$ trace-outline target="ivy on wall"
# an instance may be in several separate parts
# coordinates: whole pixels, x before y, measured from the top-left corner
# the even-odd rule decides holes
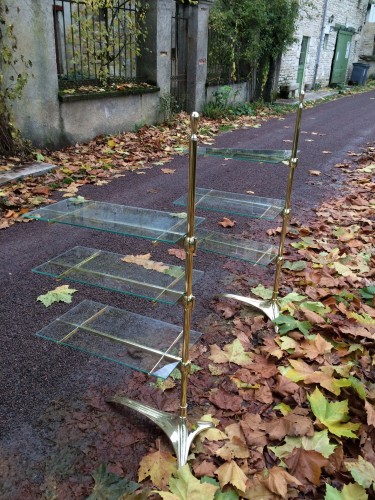
[[[20,98],[30,75],[31,61],[27,60],[18,50],[17,38],[14,32],[14,26],[10,19],[10,14],[14,15],[19,13],[20,10],[18,6],[8,7],[4,0],[0,0],[0,156],[15,155],[28,157],[31,151],[30,146],[27,142],[22,139],[20,134],[13,123],[11,111],[11,102]]]

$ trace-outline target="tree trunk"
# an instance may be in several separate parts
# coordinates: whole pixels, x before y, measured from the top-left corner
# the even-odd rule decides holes
[[[274,83],[277,66],[277,60],[272,56],[270,56],[267,77],[262,96],[264,101],[267,102],[272,102],[272,94],[274,87]]]
[[[266,59],[262,57],[258,64],[256,72],[256,80],[254,92],[254,101],[256,101],[262,98],[263,78],[265,67],[266,67],[267,59]]]

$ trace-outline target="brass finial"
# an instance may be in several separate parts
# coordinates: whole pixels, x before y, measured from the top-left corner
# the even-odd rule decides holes
[[[195,111],[193,113],[192,111],[190,122],[191,123],[192,135],[198,134],[197,133],[198,129],[199,113]]]

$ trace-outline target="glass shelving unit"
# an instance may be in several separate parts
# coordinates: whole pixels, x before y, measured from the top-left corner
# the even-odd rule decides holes
[[[279,286],[282,266],[284,262],[284,249],[287,229],[291,213],[290,206],[294,175],[298,161],[297,156],[304,95],[302,91],[296,118],[292,150],[253,150],[247,149],[202,147],[197,149],[199,155],[252,162],[276,164],[281,163],[288,165],[289,171],[285,199],[279,200],[197,187],[195,206],[199,209],[224,213],[228,215],[233,215],[266,220],[272,220],[281,213],[283,219],[280,240],[278,248],[269,244],[247,240],[234,235],[225,235],[221,233],[199,229],[197,233],[199,237],[199,248],[205,251],[247,261],[257,265],[267,265],[276,261],[276,269],[272,296],[272,300],[266,301],[238,295],[225,293],[225,297],[236,300],[259,310],[273,321],[279,314],[278,300]],[[175,205],[186,206],[188,202],[188,194],[186,194],[174,201]]]
[[[170,374],[180,364],[183,333],[181,327],[129,312],[125,310],[88,300],[85,300],[41,330],[36,334],[40,337],[81,351],[163,379],[167,378]],[[191,346],[200,339],[201,333],[191,330],[190,335]]]
[[[185,286],[185,270],[181,267],[162,263],[143,258],[137,260],[133,255],[126,256],[101,250],[77,246],[39,266],[34,268],[33,272],[82,284],[94,286],[113,291],[135,296],[162,303],[175,304],[182,298]],[[193,282],[201,278],[204,272],[193,270]]]
[[[193,431],[189,430],[187,416],[187,392],[190,369],[189,349],[200,338],[201,333],[191,330],[191,315],[195,300],[192,288],[193,282],[204,274],[193,269],[193,257],[196,250],[195,227],[205,219],[195,217],[195,186],[196,178],[198,113],[193,113],[191,119],[192,132],[189,150],[189,168],[187,212],[177,213],[164,212],[75,198],[62,201],[26,214],[27,218],[98,230],[160,242],[179,244],[186,250],[185,269],[146,258],[132,255],[125,256],[101,250],[77,246],[33,269],[36,273],[119,292],[169,304],[182,303],[184,310],[182,327],[89,300],[83,301],[37,333],[39,337],[76,349],[160,378],[167,378],[177,366],[181,373],[180,415],[167,413],[120,395],[112,397],[109,402],[127,406],[146,416],[161,428],[169,438],[176,454],[179,468],[186,463],[191,444],[198,433],[213,426],[211,422],[197,421]]]
[[[206,210],[247,217],[268,220],[273,220],[276,216],[280,214],[284,207],[283,200],[266,198],[243,194],[233,193],[210,189],[196,188],[196,196],[195,207]],[[176,205],[187,207],[187,195],[186,194],[173,202]]]
[[[197,249],[197,239],[201,250],[266,266],[276,260],[276,269],[273,296],[269,302],[230,294],[223,295],[257,308],[273,320],[278,314],[277,299],[285,239],[290,213],[290,199],[294,175],[302,109],[302,96],[298,110],[292,151],[284,151],[202,148],[197,148],[198,113],[193,113],[191,119],[192,134],[190,139],[188,193],[176,201],[176,205],[188,207],[186,213],[164,212],[76,198],[61,201],[26,214],[27,218],[70,225],[183,246],[186,252],[185,269],[160,262],[145,261],[101,250],[78,246],[32,269],[37,273],[49,276],[169,304],[181,303],[184,309],[182,327],[163,322],[103,304],[87,300],[83,301],[37,333],[40,337],[164,379],[178,366],[181,373],[180,406],[179,416],[167,413],[121,395],[113,396],[109,402],[127,406],[148,417],[166,433],[175,451],[179,468],[186,463],[190,447],[197,434],[212,426],[211,422],[198,421],[190,432],[187,417],[187,392],[190,369],[189,349],[200,337],[200,333],[191,330],[191,315],[195,300],[192,288],[193,282],[204,274],[193,269],[193,257]],[[290,166],[285,201],[201,188],[196,188],[197,154],[236,159],[251,162],[286,163]],[[195,215],[195,208],[272,221],[281,212],[283,221],[279,247],[234,236],[199,228],[196,234],[195,226],[200,226],[204,219]]]
[[[198,147],[198,155],[209,156],[213,156],[228,159],[232,159],[249,162],[264,163],[274,164],[288,162],[292,154],[292,150],[256,150],[246,149],[224,148]]]
[[[135,237],[173,244],[178,242],[185,236],[187,220],[187,213],[171,213],[89,200],[83,200],[79,198],[70,198],[36,210],[24,215],[27,218],[36,219],[53,223],[59,223],[109,232],[126,236]],[[205,218],[196,218],[195,224],[201,224]]]

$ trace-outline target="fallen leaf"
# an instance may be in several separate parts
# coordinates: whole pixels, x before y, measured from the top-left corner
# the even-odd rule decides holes
[[[307,396],[311,406],[311,408],[316,418],[318,418],[321,423],[326,426],[331,433],[337,436],[345,436],[351,438],[357,438],[353,431],[359,430],[361,424],[357,423],[347,422],[349,417],[348,412],[348,400],[341,401],[329,402],[317,387],[312,394]]]
[[[176,169],[164,168],[162,168],[161,171],[165,174],[171,174],[175,173]]]
[[[219,489],[215,486],[207,483],[204,484],[194,477],[190,471],[189,465],[187,464],[177,470],[169,482],[169,489],[173,493],[161,491],[153,491],[164,499],[169,500],[213,500],[216,492]]]
[[[210,346],[211,352],[210,356],[208,358],[218,364],[225,363],[234,363],[240,366],[248,366],[251,362],[253,358],[253,354],[249,352],[245,352],[243,347],[241,343],[237,338],[230,344],[226,344],[222,350],[215,344]]]
[[[271,440],[282,440],[286,435],[291,436],[306,436],[304,435],[312,436],[314,432],[312,420],[308,417],[297,413],[298,408],[287,415],[280,418],[275,418],[271,421],[263,424],[263,427],[269,436]]]
[[[97,468],[92,475],[95,483],[90,496],[91,500],[107,498],[119,498],[128,493],[132,494],[134,492],[139,488],[139,484],[120,477],[113,473],[108,471],[106,465],[103,464]]]
[[[236,223],[237,222],[228,218],[224,217],[223,220],[218,223],[220,225],[225,228],[229,227],[233,227]]]
[[[317,170],[309,170],[309,174],[315,176],[319,176],[321,175],[321,171]]]
[[[305,450],[301,448],[295,448],[291,454],[283,460],[287,464],[289,472],[295,477],[300,480],[303,484],[307,484],[311,483],[317,486],[320,484],[321,469],[329,464],[329,461],[319,452],[312,450]]]
[[[72,294],[78,291],[76,289],[72,289],[67,285],[62,285],[57,288],[37,297],[37,300],[40,301],[47,307],[56,302],[60,302],[71,303],[72,301]]]
[[[261,480],[262,484],[263,484],[272,492],[276,494],[281,496],[285,500],[287,497],[288,484],[293,484],[297,486],[302,486],[302,483],[296,478],[291,475],[281,467],[273,467],[265,471]]]
[[[364,488],[356,483],[351,483],[343,486],[343,489],[340,491],[332,486],[328,483],[326,483],[326,494],[323,500],[368,500],[368,496]]]
[[[354,480],[361,486],[367,489],[372,486],[375,491],[375,467],[368,461],[364,460],[362,456],[359,456],[357,461],[345,461],[344,463],[347,469],[351,474]]]
[[[226,462],[215,471],[215,473],[218,477],[221,489],[222,489],[228,484],[232,485],[239,490],[243,492],[246,490],[247,477],[241,469],[234,460],[229,461],[231,462]],[[200,499],[198,500],[202,500],[203,497]]]
[[[121,260],[125,262],[133,264],[138,265],[146,269],[153,270],[162,273],[166,274],[166,272],[170,267],[161,262],[156,262],[151,260],[151,255],[149,252],[148,254],[138,255],[128,255],[124,256]]]
[[[235,395],[221,389],[211,389],[209,396],[209,400],[216,406],[221,409],[230,410],[234,412],[238,412],[241,408],[243,400],[240,396]]]
[[[181,260],[185,260],[186,258],[186,253],[184,249],[168,249],[168,254],[176,257]]]
[[[161,489],[164,489],[170,481],[171,477],[177,470],[177,460],[172,454],[166,451],[158,450],[143,457],[139,465],[138,480],[141,481],[149,477],[154,485]]]
[[[367,421],[368,425],[372,425],[375,429],[375,409],[373,405],[367,401],[365,401],[365,407],[367,415]]]

